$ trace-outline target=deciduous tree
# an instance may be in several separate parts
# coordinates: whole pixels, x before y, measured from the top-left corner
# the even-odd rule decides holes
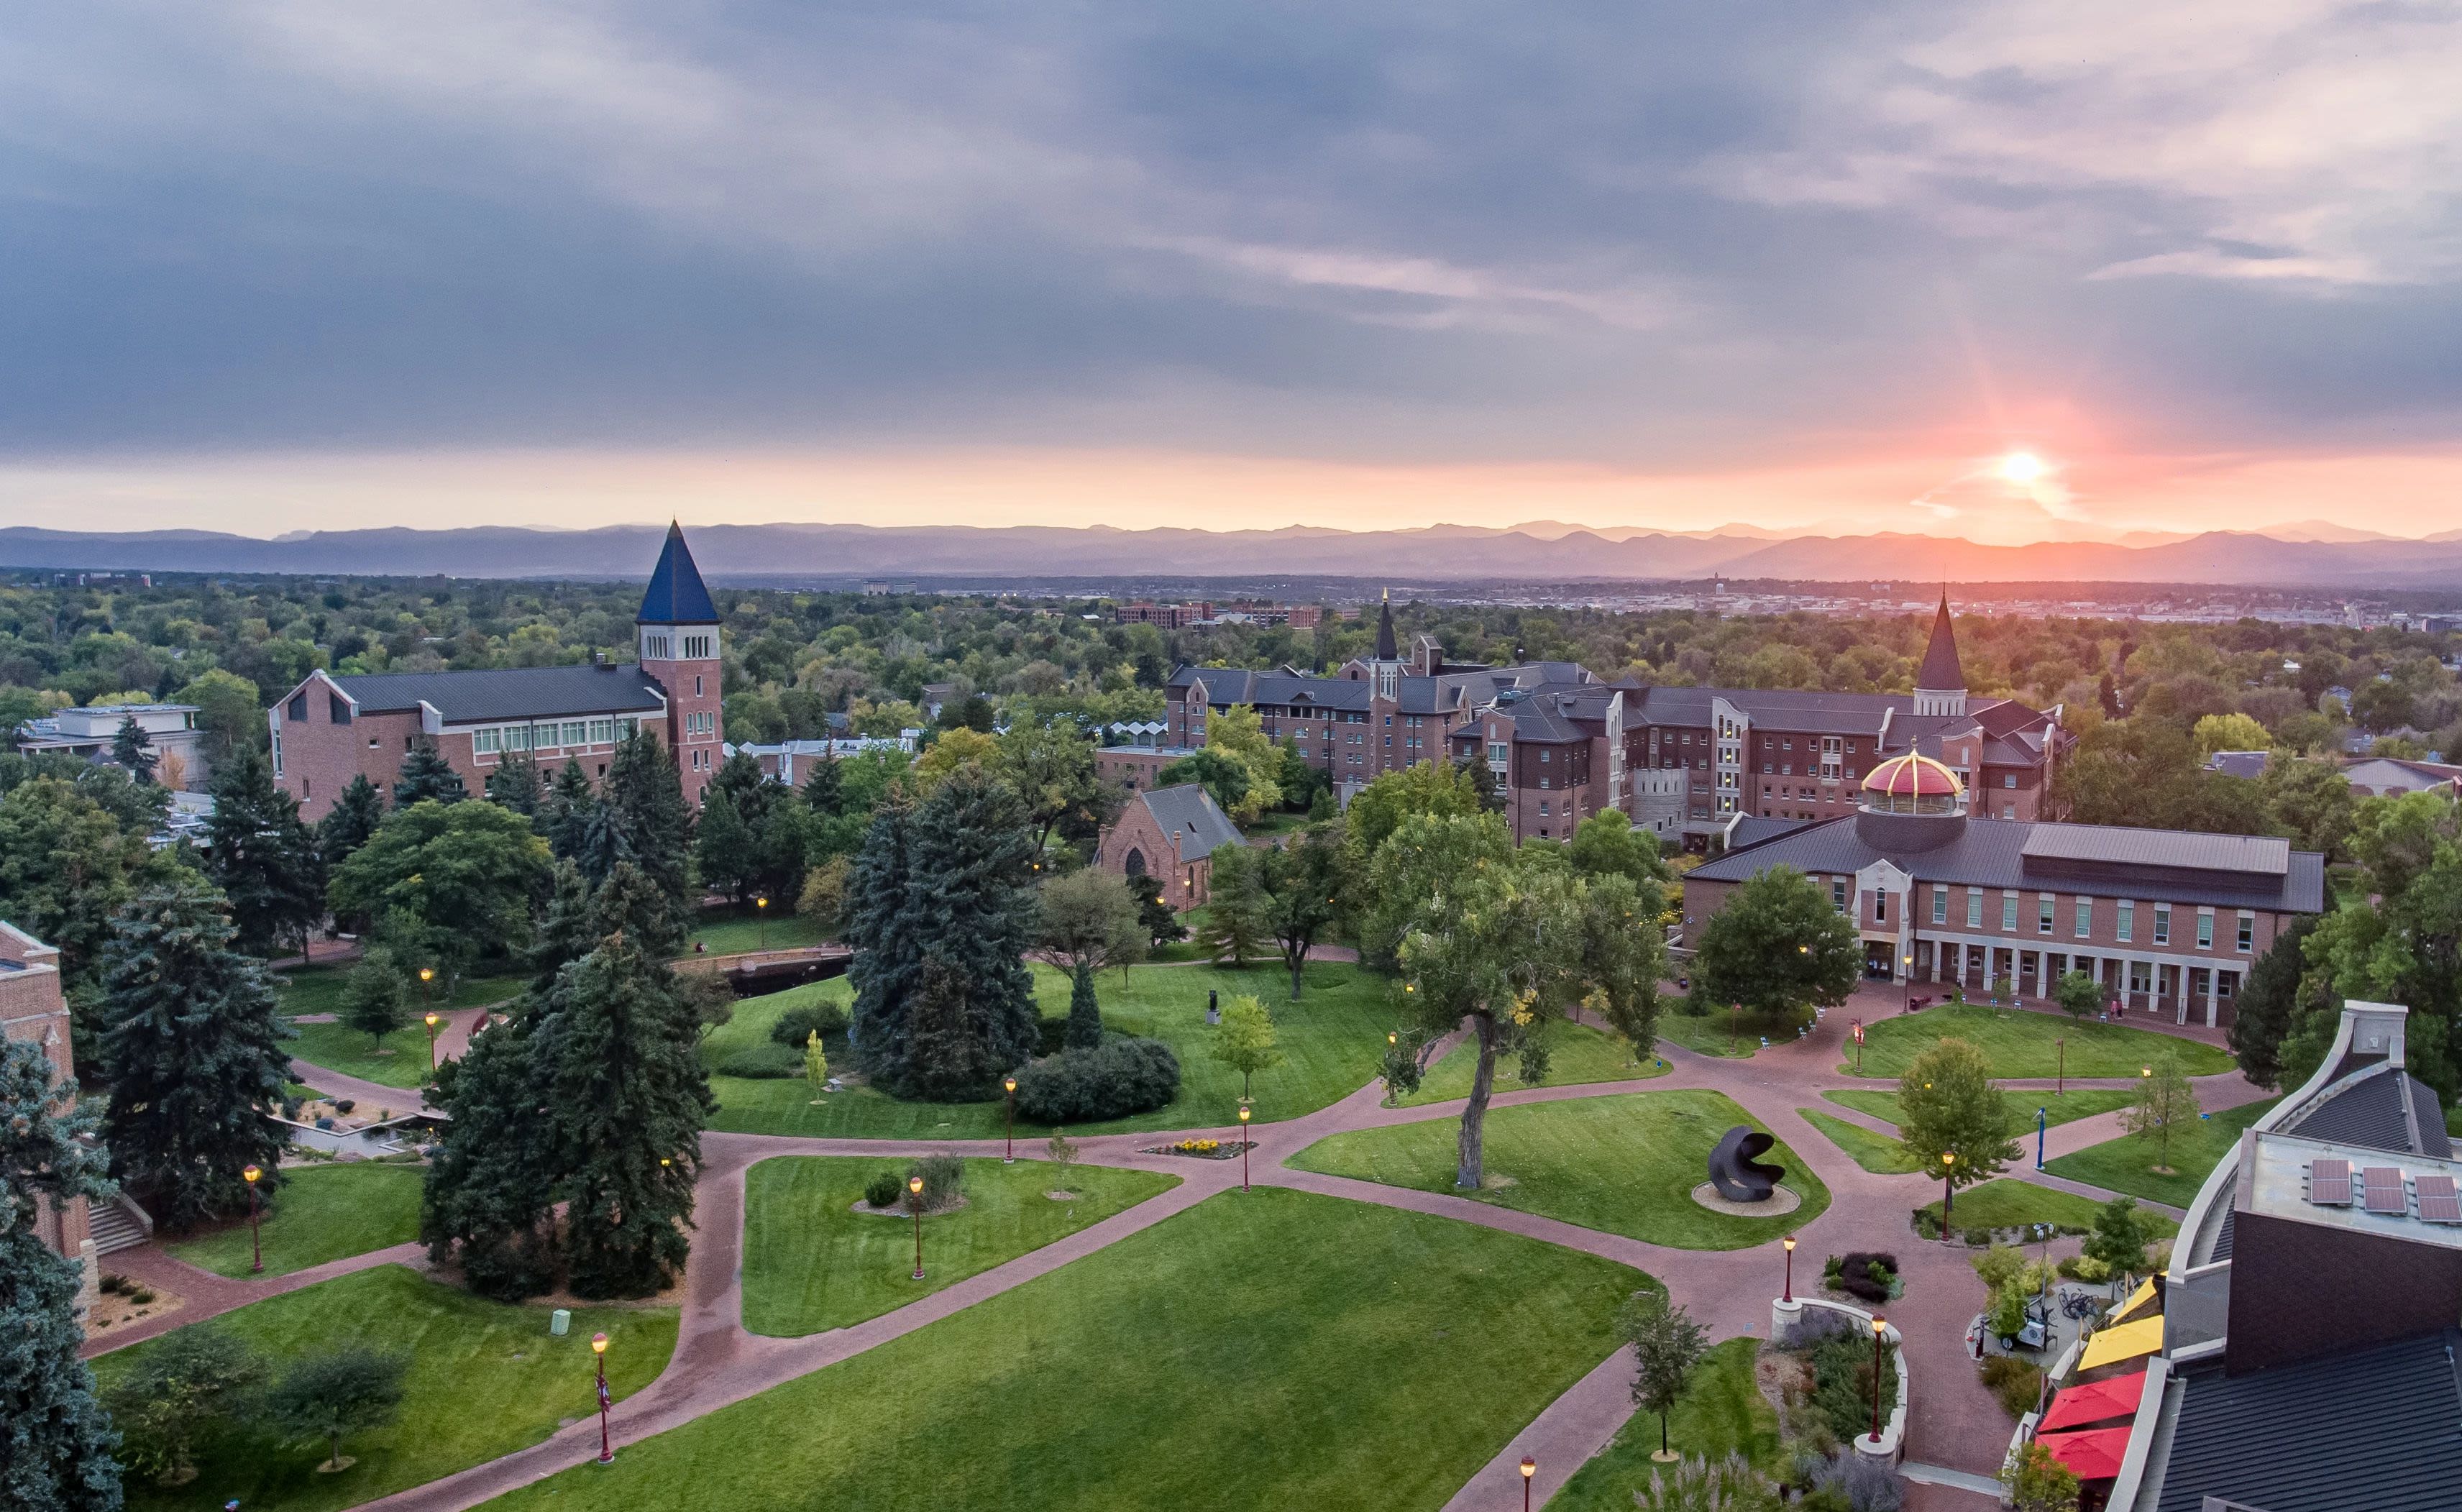
[[[445,964],[448,980],[480,955],[512,953],[526,946],[531,936],[530,901],[548,887],[551,853],[522,816],[490,804],[444,804],[432,801],[398,810],[384,820],[375,836],[346,861],[329,884],[329,898],[336,916],[402,919],[418,933],[420,947]]]
[[[2178,1129],[2196,1120],[2199,1112],[2197,1097],[2175,1051],[2166,1048],[2156,1053],[2139,1079],[2135,1103],[2122,1114],[2123,1130],[2138,1137],[2153,1139],[2158,1150],[2154,1170],[2159,1174],[2170,1174],[2168,1158],[2169,1140]]]
[[[398,959],[388,947],[372,943],[345,981],[340,1014],[342,1024],[355,1031],[369,1034],[379,1047],[383,1037],[410,1024],[407,984]]]
[[[1674,1306],[1665,1291],[1645,1290],[1633,1293],[1621,1307],[1614,1323],[1618,1338],[1634,1350],[1636,1372],[1631,1388],[1633,1403],[1661,1416],[1662,1443],[1658,1458],[1672,1458],[1668,1443],[1668,1418],[1708,1349],[1707,1330],[1692,1319],[1684,1307]]]
[[[1259,880],[1263,891],[1265,924],[1280,950],[1290,978],[1292,1001],[1301,996],[1304,967],[1310,950],[1333,928],[1343,913],[1343,898],[1349,887],[1349,858],[1336,829],[1327,824],[1305,829],[1297,837],[1260,854]]]
[[[1945,1178],[1952,1189],[1976,1184],[1999,1173],[2022,1153],[2011,1134],[2009,1110],[1999,1089],[1992,1082],[1984,1053],[1965,1039],[1949,1038],[1918,1056],[1900,1079],[1899,1096],[1904,1114],[1900,1122],[1900,1144],[1922,1172]]]
[[[1223,1009],[1220,1023],[1215,1026],[1208,1051],[1215,1061],[1242,1075],[1242,1102],[1249,1101],[1253,1074],[1280,1066],[1285,1058],[1278,1047],[1276,1029],[1269,1010],[1257,995],[1242,994],[1234,996]]]
[[[1739,1004],[1747,1011],[1765,1014],[1815,1004],[1843,1005],[1862,974],[1862,948],[1854,924],[1818,885],[1791,867],[1778,866],[1757,873],[1740,885],[1701,929],[1694,975],[1702,997],[1716,1004]]]
[[[317,1469],[335,1473],[353,1463],[340,1453],[344,1436],[387,1425],[398,1416],[411,1357],[407,1352],[382,1352],[353,1344],[309,1356],[292,1365],[266,1398],[267,1416],[292,1441],[325,1444],[331,1457]]]
[[[1038,892],[1036,937],[1039,947],[1069,965],[1073,974],[1127,966],[1144,959],[1149,949],[1147,932],[1138,916],[1135,901],[1120,877],[1088,867],[1043,883]]]
[[[215,1424],[233,1417],[267,1375],[264,1363],[240,1338],[209,1325],[177,1329],[144,1351],[138,1365],[117,1383],[107,1396],[113,1419],[123,1436],[123,1456],[132,1467],[163,1485],[183,1485],[196,1477],[197,1440]]]

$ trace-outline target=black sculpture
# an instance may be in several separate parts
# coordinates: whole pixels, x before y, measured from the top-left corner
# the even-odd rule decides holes
[[[1712,1152],[1707,1165],[1711,1181],[1722,1198],[1739,1202],[1767,1201],[1785,1172],[1783,1167],[1756,1160],[1775,1143],[1772,1134],[1740,1125],[1730,1129]]]

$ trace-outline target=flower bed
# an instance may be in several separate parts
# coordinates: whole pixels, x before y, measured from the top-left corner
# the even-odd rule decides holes
[[[1178,1156],[1205,1159],[1233,1159],[1255,1145],[1253,1141],[1238,1140],[1225,1141],[1209,1138],[1187,1138],[1164,1145],[1141,1148],[1139,1153],[1151,1155]]]

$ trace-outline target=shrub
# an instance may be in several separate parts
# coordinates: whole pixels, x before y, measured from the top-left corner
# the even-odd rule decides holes
[[[896,1205],[904,1194],[903,1184],[895,1173],[880,1170],[868,1180],[865,1190],[865,1201],[875,1209],[886,1209]]]
[[[794,1006],[782,1014],[769,1032],[769,1039],[777,1045],[790,1048],[800,1056],[810,1033],[817,1031],[827,1040],[842,1035],[848,1027],[849,1020],[845,1007],[832,1001]]]
[[[801,1078],[805,1073],[805,1064],[802,1047],[767,1044],[753,1047],[726,1057],[716,1068],[718,1074],[753,1079]]]
[[[1118,1038],[1091,1049],[1072,1049],[1033,1062],[1018,1074],[1017,1111],[1032,1121],[1047,1124],[1080,1124],[1122,1117],[1164,1108],[1177,1095],[1180,1068],[1168,1046],[1149,1039]]]
[[[1905,1502],[1904,1483],[1893,1471],[1851,1452],[1833,1458],[1814,1476],[1814,1496],[1828,1499],[1829,1505],[1842,1505],[1849,1512],[1898,1512]],[[1803,1505],[1815,1505],[1814,1497],[1807,1497]]]
[[[962,1194],[963,1167],[960,1157],[946,1155],[935,1155],[924,1157],[909,1168],[908,1177],[920,1176],[924,1183],[921,1196],[926,1209],[937,1209],[955,1201]]]
[[[1893,1255],[1884,1252],[1851,1252],[1839,1260],[1834,1279],[1824,1275],[1828,1284],[1861,1300],[1876,1304],[1885,1303],[1900,1292],[1897,1284],[1897,1263]]]
[[[2043,1372],[2035,1365],[2009,1355],[1994,1355],[1986,1358],[1982,1365],[1981,1379],[2014,1419],[2033,1411],[2040,1399]]]
[[[2056,1269],[2062,1277],[2095,1285],[2101,1285],[2110,1280],[2111,1270],[2108,1264],[2094,1257],[2082,1255],[2062,1259]]]
[[[332,1105],[337,1113],[348,1115],[355,1111],[356,1104],[353,1099],[335,1099]]]
[[[1047,1057],[1061,1053],[1066,1048],[1068,1022],[1067,1017],[1051,1018],[1047,1017],[1038,1020],[1038,1039],[1037,1055]]]
[[[1869,1432],[1873,1398],[1872,1372],[1874,1350],[1869,1330],[1842,1318],[1845,1328],[1815,1342],[1807,1352],[1814,1382],[1810,1405],[1845,1441]],[[1892,1409],[1897,1378],[1895,1350],[1885,1350],[1881,1355],[1880,1403],[1884,1420]]]

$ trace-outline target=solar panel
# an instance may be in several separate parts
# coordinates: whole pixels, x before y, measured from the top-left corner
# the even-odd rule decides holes
[[[2407,1216],[2408,1208],[2405,1194],[2402,1171],[2393,1167],[2368,1167],[2362,1170],[2365,1210],[2374,1215]]]
[[[2462,1224],[2462,1195],[2457,1195],[2457,1183],[2453,1177],[2423,1175],[2415,1178],[2414,1187],[2420,1220],[2427,1222]]]
[[[2309,1199],[2315,1205],[2347,1206],[2353,1201],[2350,1164],[2347,1160],[2336,1158],[2320,1158],[2313,1161],[2310,1169]]]

